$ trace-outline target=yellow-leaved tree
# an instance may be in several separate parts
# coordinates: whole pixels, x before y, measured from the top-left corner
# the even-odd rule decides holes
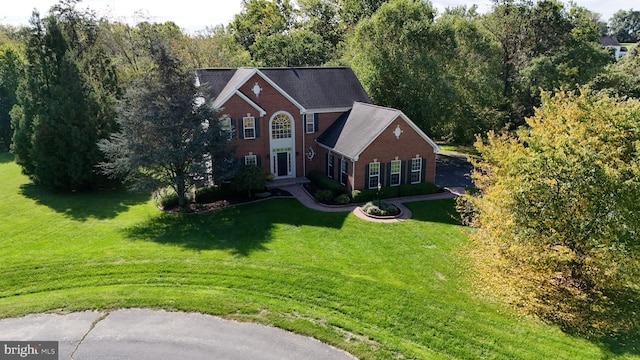
[[[547,94],[533,117],[527,119],[528,127],[511,134],[489,133],[486,139],[478,139],[476,145],[482,156],[475,164],[473,178],[478,191],[464,196],[458,200],[458,209],[467,221],[476,228],[472,233],[470,254],[477,271],[480,287],[487,294],[495,294],[521,310],[561,325],[566,329],[593,336],[639,333],[640,308],[640,101],[608,97],[582,89],[579,93],[561,92],[552,97]]]

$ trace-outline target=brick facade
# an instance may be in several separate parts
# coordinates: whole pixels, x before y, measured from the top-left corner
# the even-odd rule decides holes
[[[233,139],[229,145],[235,152],[235,156],[242,162],[247,155],[256,155],[258,165],[268,172],[275,173],[276,177],[302,177],[315,170],[327,175],[327,156],[330,152],[334,156],[333,171],[333,179],[345,182],[348,191],[367,188],[369,164],[377,160],[380,164],[380,183],[384,186],[390,185],[390,177],[391,161],[402,160],[400,182],[405,183],[410,182],[410,173],[411,161],[417,156],[423,160],[420,182],[435,182],[435,143],[425,140],[426,135],[413,128],[409,120],[402,116],[396,118],[354,159],[335,153],[318,143],[318,138],[324,133],[339,119],[345,115],[343,107],[318,110],[306,109],[295,99],[269,82],[258,71],[245,81],[240,82],[235,92],[229,92],[230,96],[221,105],[220,118],[230,117],[234,130]],[[292,138],[271,136],[271,124],[276,115],[280,124],[283,115],[292,121]],[[247,139],[243,130],[243,117],[253,117],[255,121],[255,138]],[[341,160],[345,161],[347,168],[347,174],[341,178]],[[287,172],[284,165],[287,153],[289,168]],[[398,181],[398,176],[394,175],[394,180]]]

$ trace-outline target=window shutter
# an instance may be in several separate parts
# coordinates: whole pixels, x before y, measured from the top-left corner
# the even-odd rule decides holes
[[[407,164],[405,174],[406,172],[406,182],[410,184],[412,180],[411,176],[412,174],[412,159],[408,160],[407,159]]]
[[[388,164],[387,162],[387,169],[386,186],[391,186],[391,178],[392,166],[390,161]]]
[[[318,127],[319,121],[319,115],[318,113],[314,113],[313,115],[314,119],[314,132],[318,132],[319,131]]]
[[[255,138],[259,138],[260,136],[260,119],[261,118],[258,117],[254,118],[255,134]]]
[[[406,170],[408,166],[408,161],[404,160],[401,163],[401,171],[400,178],[401,176],[400,183],[403,184],[407,183],[407,174]]]
[[[364,189],[369,189],[369,173],[370,175],[369,168],[369,164],[366,164],[365,167],[365,178]]]
[[[259,167],[263,166],[262,165],[261,161],[261,157],[260,155],[256,155],[256,165]]]
[[[421,175],[421,180],[422,182],[426,182],[426,176],[425,178],[426,172],[426,166],[427,162],[426,159],[423,158],[422,160]]]
[[[243,119],[241,118],[239,119],[237,119],[237,124],[236,128],[238,129],[238,138],[240,139],[244,139],[244,128]]]

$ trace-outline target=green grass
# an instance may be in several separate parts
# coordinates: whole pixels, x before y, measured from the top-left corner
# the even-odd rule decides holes
[[[450,155],[465,156],[473,158],[479,158],[479,154],[476,149],[472,146],[464,146],[448,144],[438,144],[441,150],[440,150],[439,154]]]
[[[160,214],[147,198],[118,191],[66,194],[51,193],[29,184],[9,155],[0,155],[0,318],[38,312],[140,307],[198,311],[241,320],[271,324],[331,343],[363,359],[430,358],[575,359],[636,358],[637,350],[599,346],[532,319],[520,318],[501,306],[473,296],[460,250],[466,242],[465,230],[453,220],[453,202],[449,200],[407,204],[415,217],[403,223],[383,224],[365,222],[349,213],[319,213],[303,207],[295,199],[276,199],[202,215],[176,216]]]

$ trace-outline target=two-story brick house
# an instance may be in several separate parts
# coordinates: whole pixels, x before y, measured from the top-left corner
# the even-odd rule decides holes
[[[439,147],[401,111],[372,105],[367,94],[351,69],[346,67],[316,67],[312,68],[271,68],[197,69],[197,82],[206,87],[215,107],[221,109],[219,120],[223,128],[230,132],[235,153],[244,163],[260,166],[279,179],[305,176],[312,171],[320,171],[344,185],[348,191],[383,186],[392,186],[408,183],[435,182],[435,156]]]

